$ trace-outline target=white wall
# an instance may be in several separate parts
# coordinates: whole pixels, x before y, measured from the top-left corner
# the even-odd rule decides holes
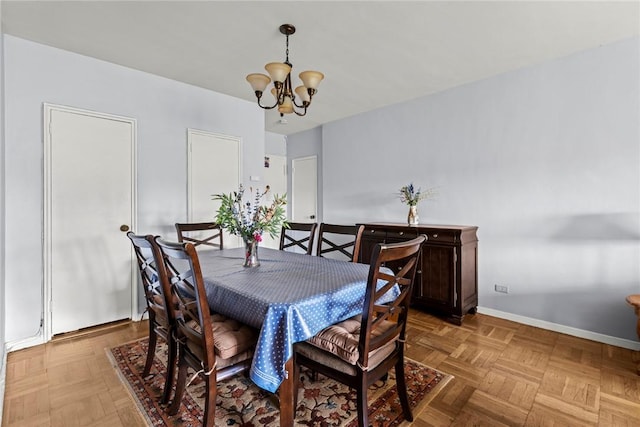
[[[636,37],[522,70],[512,72],[427,97],[324,125],[322,131],[324,220],[334,222],[377,221],[406,222],[407,209],[395,195],[401,186],[411,181],[422,187],[438,187],[438,198],[419,205],[421,223],[479,225],[479,305],[484,307],[635,342],[635,315],[623,300],[627,294],[640,292],[640,39]],[[309,135],[289,136],[288,152],[300,142],[303,147]],[[494,284],[509,286],[509,295],[494,293]]]
[[[174,222],[186,220],[186,139],[187,127],[241,137],[243,145],[243,180],[248,183],[250,175],[260,174],[263,166],[265,140],[263,111],[253,103],[138,71],[9,36],[4,36],[5,72],[6,154],[5,158],[6,178],[6,317],[12,321],[7,324],[6,341],[16,341],[39,335],[42,306],[42,262],[43,182],[42,103],[46,102],[136,118],[138,122],[138,232],[174,235]]]
[[[0,159],[0,421],[2,420],[4,396],[6,371],[6,363],[5,332],[6,328],[5,305],[5,218],[5,170],[4,161]],[[4,57],[2,25],[2,4],[0,1],[0,158],[5,160],[4,123],[4,102],[1,102],[4,98],[4,73],[3,68]]]

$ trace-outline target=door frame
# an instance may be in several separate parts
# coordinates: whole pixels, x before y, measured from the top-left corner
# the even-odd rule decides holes
[[[84,115],[96,118],[125,122],[131,124],[131,157],[132,179],[131,230],[137,230],[137,161],[136,157],[137,149],[137,119],[61,105],[47,103],[43,103],[43,135],[44,154],[43,175],[44,183],[43,190],[43,302],[42,325],[44,342],[52,340],[52,264],[51,260],[52,254],[52,223],[52,202],[51,198],[52,186],[52,144],[50,128],[51,122],[51,112],[56,111]],[[130,276],[131,294],[131,319],[135,320],[139,316],[138,301],[138,291],[135,259],[132,250],[130,254],[131,266]]]

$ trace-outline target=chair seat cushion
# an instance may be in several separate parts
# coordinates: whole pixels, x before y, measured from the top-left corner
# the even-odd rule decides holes
[[[308,339],[307,343],[334,355],[351,365],[355,365],[359,358],[358,344],[359,344],[361,324],[361,316],[356,316],[328,327],[324,329],[314,336]],[[369,353],[369,367],[375,366],[381,360],[389,354],[395,349],[396,341],[391,341],[384,346]],[[378,336],[396,325],[394,322],[390,322],[384,321],[373,333],[374,336]]]
[[[214,350],[218,358],[223,359],[231,359],[254,348],[256,344],[258,335],[256,330],[236,320],[217,313],[211,313],[210,317],[214,340]],[[187,326],[196,331],[200,332],[200,328],[196,321],[191,320],[187,322]],[[193,348],[192,351],[197,351]],[[204,358],[204,355],[199,356]]]
[[[223,359],[227,359],[247,351],[256,345],[258,335],[256,330],[238,321],[216,313],[211,313],[211,321],[214,337],[214,344],[216,355]]]

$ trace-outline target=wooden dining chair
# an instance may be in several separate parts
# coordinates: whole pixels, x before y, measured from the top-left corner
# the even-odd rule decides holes
[[[285,250],[292,251],[294,248],[303,250],[306,254],[310,255],[312,254],[316,228],[317,228],[317,223],[305,223],[289,222],[287,226],[282,227],[281,232],[279,250]]]
[[[250,367],[258,335],[257,331],[233,319],[210,311],[198,256],[194,245],[190,243],[174,243],[155,238],[160,249],[163,262],[159,269],[161,280],[171,283],[171,290],[181,314],[177,319],[177,323],[175,338],[178,344],[178,375],[174,397],[168,411],[170,415],[175,415],[179,410],[186,386],[188,367],[192,368],[205,382],[205,405],[202,424],[206,427],[213,427],[215,423],[215,412],[217,392],[216,382],[246,370]]]
[[[361,238],[364,230],[364,225],[340,225],[321,223],[319,227],[318,238],[316,252],[317,256],[339,259],[346,259],[352,262],[358,262]]]
[[[207,249],[212,248],[223,249],[223,231],[220,225],[214,222],[203,222],[199,223],[176,223],[175,226],[178,238],[178,242],[190,242],[196,247],[201,245]]]
[[[152,235],[137,235],[130,231],[126,236],[131,240],[135,253],[140,274],[140,282],[143,287],[146,301],[149,320],[149,342],[146,360],[142,376],[146,377],[150,372],[155,353],[158,335],[167,343],[168,353],[167,368],[161,403],[167,403],[169,400],[175,374],[177,347],[172,337],[176,328],[175,312],[172,308],[171,292],[169,284],[160,280],[158,268],[162,258],[158,247]]]
[[[420,248],[426,237],[420,236],[409,241],[385,245],[377,244],[374,249],[369,272],[362,314],[326,328],[308,340],[294,345],[294,383],[297,388],[299,383],[300,366],[305,366],[316,372],[323,374],[356,390],[358,422],[360,427],[368,427],[368,415],[367,392],[368,387],[381,378],[385,378],[391,368],[395,366],[396,385],[405,420],[409,421],[413,420],[408,398],[404,373],[404,348],[406,324],[408,316],[413,281],[418,261]],[[396,299],[386,304],[377,304],[376,301],[397,284],[401,293]],[[393,274],[383,264],[392,262],[400,268]],[[293,395],[297,398],[297,389]]]

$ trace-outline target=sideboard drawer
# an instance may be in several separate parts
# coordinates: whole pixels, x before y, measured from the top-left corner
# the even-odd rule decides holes
[[[386,234],[386,242],[402,241],[409,240],[415,238],[419,234],[414,230],[388,230]]]
[[[377,236],[382,238],[383,239],[385,237],[386,233],[384,230],[368,229],[367,228],[363,234],[364,235],[373,236]]]
[[[454,243],[459,241],[458,237],[459,233],[455,231],[451,230],[432,229],[424,233],[427,235],[429,243],[434,243],[438,242],[443,243]]]

